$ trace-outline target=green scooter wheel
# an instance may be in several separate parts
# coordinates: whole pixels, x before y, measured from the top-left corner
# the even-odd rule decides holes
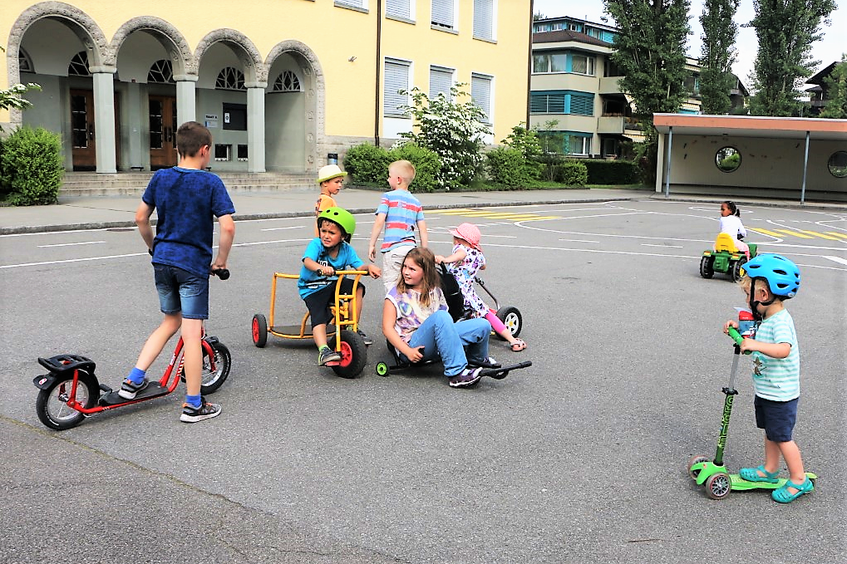
[[[731,490],[731,480],[728,474],[721,472],[711,476],[706,480],[705,484],[707,496],[712,499],[719,500],[728,496]]]
[[[376,364],[375,370],[377,374],[378,375],[384,377],[388,375],[389,371],[388,365],[384,362],[380,362]]]
[[[690,459],[688,463],[687,468],[689,475],[692,479],[696,480],[701,470],[700,466],[701,463],[710,461],[708,457],[701,455],[696,455]],[[695,466],[698,466],[696,469]]]

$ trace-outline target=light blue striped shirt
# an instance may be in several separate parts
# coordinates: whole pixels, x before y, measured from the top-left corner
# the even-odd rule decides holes
[[[800,387],[800,362],[799,349],[793,320],[788,311],[784,309],[764,320],[760,325],[756,333],[755,340],[767,343],[789,343],[791,347],[790,353],[786,358],[778,359],[767,356],[759,352],[753,352],[753,382],[756,395],[767,400],[783,402],[789,401],[799,397]]]

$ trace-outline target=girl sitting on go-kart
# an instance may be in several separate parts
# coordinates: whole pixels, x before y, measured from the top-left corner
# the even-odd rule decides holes
[[[747,236],[747,232],[742,223],[740,217],[740,211],[734,202],[730,201],[726,201],[721,204],[720,233],[726,233],[731,236],[736,247],[739,251],[744,252],[749,260],[750,256],[748,245],[741,240]]]
[[[439,284],[434,255],[427,248],[415,247],[405,256],[397,286],[388,291],[384,303],[382,329],[388,341],[396,350],[401,360],[413,363],[440,358],[451,387],[467,387],[476,384],[482,376],[483,366],[493,365],[495,361],[488,356],[488,343],[492,325],[482,317],[454,322]],[[473,361],[478,367],[468,367],[468,360]]]

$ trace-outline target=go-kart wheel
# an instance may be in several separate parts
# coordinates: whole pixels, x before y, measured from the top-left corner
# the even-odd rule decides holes
[[[513,337],[518,337],[522,329],[522,317],[520,312],[517,308],[510,306],[504,306],[497,311],[496,315],[511,333]],[[497,336],[502,340],[506,340],[501,337]]]
[[[336,365],[330,366],[339,377],[351,379],[359,375],[367,364],[367,348],[362,337],[354,331],[344,330],[340,332],[341,345],[340,352],[342,357],[340,362]],[[337,350],[334,342],[332,347]]]
[[[252,339],[255,346],[261,348],[265,346],[267,341],[267,322],[265,316],[257,313],[253,316],[251,328],[252,330]]]
[[[733,280],[737,283],[744,277],[744,273],[742,271],[743,266],[747,261],[746,257],[741,257],[738,261],[734,262],[732,268],[731,272]]]
[[[82,413],[68,406],[67,402],[71,394],[73,383],[73,374],[57,379],[49,388],[40,390],[36,402],[36,410],[39,420],[47,427],[56,430],[65,430],[77,426],[85,417]],[[77,402],[86,408],[93,408],[99,395],[99,389],[95,382],[87,374],[80,371],[77,383],[75,398]]]
[[[214,353],[214,358],[211,358],[206,348],[206,344],[203,345],[203,355],[201,371],[201,394],[205,395],[209,395],[215,392],[225,381],[229,374],[231,366],[231,356],[227,347],[221,343],[216,341],[208,344]],[[184,368],[182,365],[179,370],[179,376],[182,382],[186,382],[185,377]]]
[[[696,455],[689,460],[687,467],[689,475],[691,478],[696,480],[700,472],[699,468],[695,469],[694,466],[709,461],[709,458],[702,455]]]
[[[731,480],[728,474],[720,472],[709,477],[705,482],[706,492],[709,498],[717,500],[725,498],[731,492]]]
[[[384,377],[388,376],[389,372],[389,366],[384,362],[380,362],[376,364],[375,370],[377,375]]]
[[[714,273],[714,261],[713,257],[704,256],[701,260],[700,267],[700,275],[705,278],[709,279],[713,277]]]

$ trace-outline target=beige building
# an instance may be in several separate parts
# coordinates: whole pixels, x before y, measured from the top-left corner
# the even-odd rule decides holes
[[[5,38],[6,57],[0,63],[0,89],[19,82],[38,82],[43,90],[26,94],[35,106],[25,111],[0,112],[0,124],[42,126],[61,134],[67,169],[109,173],[118,170],[149,170],[176,164],[174,133],[179,123],[193,119],[207,124],[215,138],[213,170],[257,172],[272,171],[311,172],[326,162],[329,153],[343,154],[353,143],[387,143],[411,128],[411,121],[396,108],[410,100],[396,91],[416,86],[431,94],[462,82],[487,115],[498,141],[525,118],[531,0],[278,0],[274,2],[121,2],[101,0],[75,0],[71,3],[5,0],[0,15],[0,36]]]

